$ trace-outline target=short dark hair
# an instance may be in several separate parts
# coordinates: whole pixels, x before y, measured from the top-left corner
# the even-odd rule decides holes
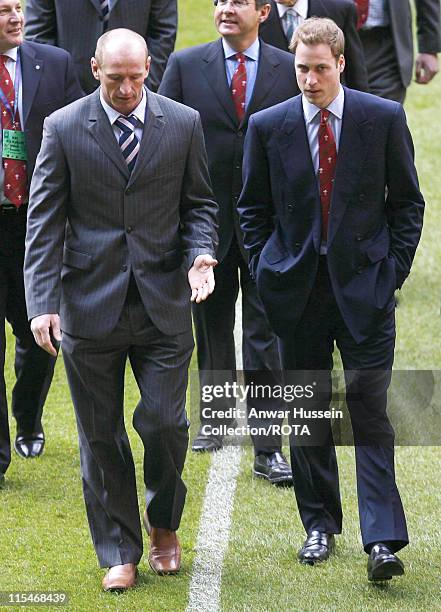
[[[315,45],[324,44],[330,47],[332,53],[337,61],[340,56],[344,54],[345,39],[342,31],[333,20],[327,18],[311,17],[303,22],[294,32],[289,48],[295,54],[299,41],[306,45]]]

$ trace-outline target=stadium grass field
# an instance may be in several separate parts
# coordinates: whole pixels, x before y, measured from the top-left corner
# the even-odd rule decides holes
[[[436,447],[409,446],[396,448],[397,481],[407,513],[411,543],[400,555],[406,565],[406,576],[381,587],[370,585],[366,579],[366,557],[361,549],[354,475],[353,449],[345,446],[338,450],[345,518],[343,535],[338,538],[336,555],[324,566],[313,568],[300,566],[296,560],[296,552],[304,536],[298,516],[292,489],[277,490],[251,476],[252,455],[248,447],[244,453],[237,487],[229,545],[223,569],[221,609],[226,611],[365,610],[389,610],[412,611],[425,608],[441,611],[441,492],[439,481],[441,448]],[[87,525],[80,483],[76,430],[71,402],[61,358],[45,409],[46,451],[39,461],[22,461],[14,453],[5,488],[0,493],[0,591],[63,591],[68,593],[70,610],[182,611],[186,609],[199,522],[211,457],[189,453],[184,476],[188,489],[187,503],[179,535],[183,546],[183,570],[177,577],[155,577],[143,558],[138,588],[121,596],[102,593],[100,587],[103,571],[98,568]],[[441,97],[441,75],[428,87],[412,85],[405,106],[414,138],[418,170],[427,205],[423,236],[411,276],[401,292],[397,318],[398,336],[396,354],[396,368],[421,370],[441,368],[440,330],[441,205],[440,138],[439,101]],[[211,14],[211,3],[199,0],[180,0],[180,21],[179,48],[210,40],[215,36]],[[138,394],[132,375],[127,372],[126,420],[138,470],[139,502],[143,508],[141,443],[131,427],[131,416]],[[9,329],[6,377],[9,395],[13,384],[13,340]],[[11,433],[15,436],[15,423],[11,420]],[[197,406],[191,406],[191,412],[197,414]]]

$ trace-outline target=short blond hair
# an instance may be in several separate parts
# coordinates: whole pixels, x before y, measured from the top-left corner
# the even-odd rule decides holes
[[[322,44],[329,46],[333,55],[337,61],[340,56],[344,54],[345,39],[342,31],[333,20],[326,18],[312,17],[307,19],[295,30],[289,46],[290,50],[295,54],[299,42],[310,46]]]

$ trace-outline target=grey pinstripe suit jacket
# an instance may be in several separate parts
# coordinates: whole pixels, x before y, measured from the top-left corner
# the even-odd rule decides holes
[[[78,337],[95,338],[108,334],[118,321],[126,295],[131,270],[135,278],[145,307],[155,326],[166,334],[179,334],[191,328],[190,299],[187,272],[197,254],[216,252],[216,206],[212,196],[200,119],[198,112],[149,91],[144,131],[136,166],[130,175],[106,114],[101,106],[98,91],[56,112],[45,120],[43,140],[31,186],[25,264],[25,287],[29,319],[44,313],[60,313],[63,330]]]
[[[94,55],[96,42],[103,32],[102,14],[99,0],[27,0],[25,26],[26,38],[37,42],[55,45],[65,49],[71,53],[82,87],[86,94],[91,93],[98,85],[90,69],[90,58]],[[156,92],[164,73],[169,55],[174,49],[177,27],[177,0],[114,0],[112,9],[109,15],[108,29],[119,28],[131,29],[145,38],[152,60],[148,83],[150,88]]]

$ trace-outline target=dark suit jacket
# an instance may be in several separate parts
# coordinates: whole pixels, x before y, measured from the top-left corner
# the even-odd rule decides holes
[[[309,0],[308,17],[316,16],[330,18],[341,28],[345,36],[345,49],[346,67],[344,73],[344,81],[349,87],[363,91],[368,91],[368,83],[363,50],[356,28],[357,15],[353,0]],[[274,0],[268,0],[271,5],[271,11],[267,20],[260,25],[259,34],[264,41],[281,49],[288,51],[288,44],[279,15],[276,4]]]
[[[103,108],[98,91],[56,112],[45,121],[44,135],[31,186],[26,243],[25,274],[26,298],[29,318],[46,313],[59,313],[63,331],[84,338],[98,338],[109,334],[117,323],[127,295],[130,275],[134,276],[142,301],[154,325],[165,334],[174,335],[191,330],[190,290],[187,277],[188,270],[197,255],[207,253],[214,255],[216,244],[216,207],[210,187],[200,117],[195,111],[148,91],[145,127],[136,164],[131,174]]]
[[[345,88],[345,102],[337,165],[329,219],[327,262],[335,298],[348,328],[357,342],[366,339],[375,328],[377,317],[383,310],[394,306],[394,291],[401,286],[409,273],[421,232],[424,204],[419,188],[413,157],[413,146],[401,104]],[[251,118],[245,144],[244,161],[244,185],[238,207],[245,245],[250,254],[250,271],[256,278],[258,289],[271,324],[279,336],[285,335],[297,324],[305,307],[314,282],[319,259],[321,236],[321,211],[317,180],[312,163],[300,95],[275,107],[258,113]]]
[[[100,0],[27,0],[25,26],[26,38],[40,42],[58,46],[70,52],[74,61],[81,84],[86,93],[91,93],[99,84],[93,77],[90,67],[90,59],[94,54],[97,40],[103,32],[103,26]],[[147,84],[153,90],[157,89],[165,69],[168,57],[173,50],[175,42],[177,25],[177,0],[116,0],[109,16],[108,29],[119,28],[128,28],[142,35],[146,40],[152,60],[149,78]]]
[[[406,0],[387,0],[390,22],[390,26],[395,47],[396,55],[402,81],[406,88],[411,82],[413,70],[413,52],[412,15],[410,3]],[[415,0],[417,26],[418,52],[435,54],[441,51],[440,28],[440,0]]]
[[[30,181],[41,143],[44,119],[51,113],[84,95],[78,82],[70,55],[66,51],[39,44],[25,41],[19,46],[22,74],[23,110],[23,128],[25,132],[28,159],[27,166],[28,176]]]
[[[252,98],[249,104],[243,121],[239,124],[235,111],[230,90],[228,86],[222,42],[220,40],[180,51],[171,55],[159,92],[164,95],[187,105],[199,111],[202,120],[209,161],[209,169],[214,192],[220,208],[219,215],[219,250],[217,254],[218,259],[222,260],[227,252],[236,227],[240,246],[242,239],[237,220],[236,207],[242,186],[242,169],[243,143],[250,114],[273,105],[297,94],[299,90],[296,82],[292,55],[262,43],[260,49],[259,66]]]

